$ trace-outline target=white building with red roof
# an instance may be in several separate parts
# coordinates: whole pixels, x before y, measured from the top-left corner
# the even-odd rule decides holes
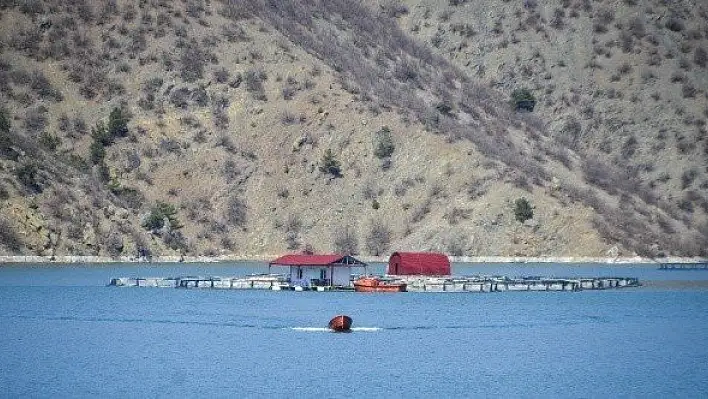
[[[335,255],[291,254],[277,258],[269,263],[269,273],[273,266],[282,267],[289,267],[289,277],[291,285],[306,287],[319,286],[349,286],[353,267],[359,267],[366,268],[367,264],[358,260],[351,256],[347,255]]]

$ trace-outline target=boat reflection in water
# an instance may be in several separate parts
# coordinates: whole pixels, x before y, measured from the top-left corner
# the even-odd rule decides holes
[[[344,315],[337,315],[329,321],[328,327],[335,332],[351,332],[352,318],[348,316]]]
[[[406,292],[406,283],[402,282],[386,281],[375,277],[362,277],[355,281],[354,282],[355,292]]]

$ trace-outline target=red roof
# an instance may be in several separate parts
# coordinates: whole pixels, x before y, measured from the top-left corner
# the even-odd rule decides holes
[[[282,256],[270,262],[270,265],[275,266],[365,266],[364,263],[350,256],[340,255],[319,255],[297,254],[291,254],[289,255]]]
[[[439,253],[403,252],[395,252],[390,257],[387,269],[387,274],[394,275],[451,275],[451,268],[449,260],[447,256]]]

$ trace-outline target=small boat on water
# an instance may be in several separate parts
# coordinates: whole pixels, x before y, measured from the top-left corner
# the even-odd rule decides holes
[[[354,282],[355,292],[406,292],[406,283],[390,281],[385,281],[375,277],[362,277]]]
[[[329,321],[328,327],[335,332],[350,332],[351,330],[352,318],[348,316],[344,315],[337,315]]]

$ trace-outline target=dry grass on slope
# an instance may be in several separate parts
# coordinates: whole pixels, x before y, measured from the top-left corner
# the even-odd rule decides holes
[[[505,95],[472,78],[472,73],[403,32],[394,21],[402,9],[390,6],[381,13],[351,1],[295,2],[234,1],[230,2],[107,1],[99,6],[83,0],[60,4],[33,2],[43,11],[20,6],[2,8],[3,26],[3,70],[11,89],[5,92],[16,129],[36,141],[46,131],[62,139],[54,154],[63,154],[79,171],[80,186],[90,186],[97,168],[87,168],[91,128],[117,107],[131,112],[130,133],[105,149],[111,184],[96,189],[106,200],[92,201],[88,193],[80,202],[79,224],[91,226],[96,243],[86,248],[69,248],[85,239],[65,225],[63,251],[133,251],[141,245],[168,252],[171,243],[140,228],[140,218],[157,200],[176,204],[187,242],[174,250],[210,255],[223,251],[256,254],[295,249],[315,241],[322,251],[352,241],[330,236],[349,221],[357,220],[356,238],[363,238],[358,250],[371,253],[384,251],[384,240],[408,247],[466,253],[521,254],[559,253],[578,246],[559,236],[588,237],[591,256],[607,248],[586,223],[593,209],[600,217],[608,241],[647,254],[656,241],[659,249],[688,254],[696,248],[680,247],[674,237],[689,230],[654,202],[622,167],[608,167],[561,141],[545,128],[544,119],[511,111]],[[545,225],[519,227],[509,214],[508,198],[528,194],[541,208],[536,212]],[[385,125],[392,129],[398,151],[388,160],[373,159],[372,137]],[[344,178],[329,179],[318,171],[323,150],[332,148],[343,162]],[[468,246],[446,231],[488,238]],[[560,224],[561,219],[581,225],[572,234]],[[661,220],[665,232],[653,231],[656,219]],[[98,220],[85,218],[93,210]]]
[[[513,114],[500,94],[478,85],[444,58],[433,53],[404,34],[387,13],[374,13],[368,8],[347,2],[332,1],[303,4],[298,2],[280,2],[277,7],[265,3],[229,1],[225,9],[237,18],[251,14],[269,22],[288,37],[341,73],[345,82],[349,79],[356,84],[352,89],[364,99],[372,101],[375,107],[395,106],[433,131],[445,134],[453,141],[462,138],[474,142],[481,153],[522,172],[528,183],[543,186],[549,185],[552,176],[562,176],[564,198],[581,202],[593,208],[599,216],[597,224],[610,240],[616,240],[642,254],[655,255],[664,250],[694,255],[703,251],[698,244],[706,239],[701,224],[694,225],[657,198],[648,185],[639,180],[635,170],[596,161],[595,154],[584,151],[570,151],[555,139],[534,116]]]

